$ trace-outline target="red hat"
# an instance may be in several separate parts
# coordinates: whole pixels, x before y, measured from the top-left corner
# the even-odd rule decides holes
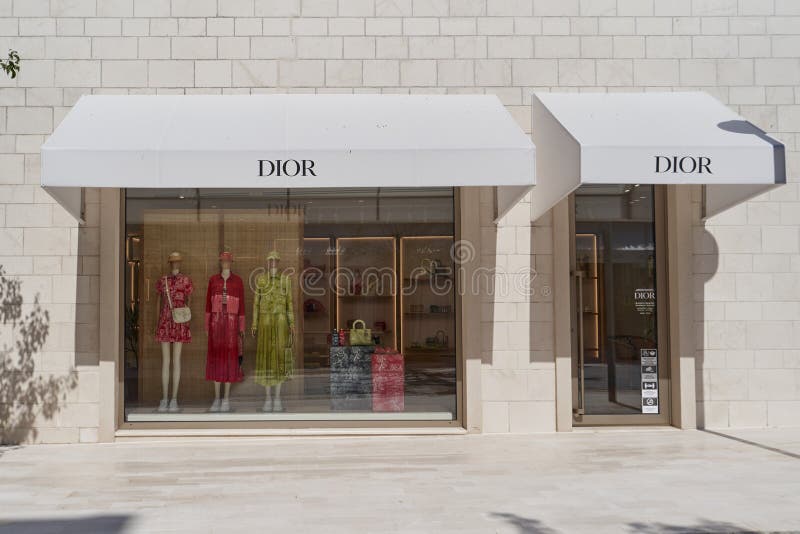
[[[228,251],[223,251],[219,256],[219,260],[222,261],[227,261],[232,262],[234,261],[232,253]]]

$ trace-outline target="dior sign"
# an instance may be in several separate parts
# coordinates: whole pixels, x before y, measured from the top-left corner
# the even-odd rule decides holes
[[[314,170],[315,160],[297,160],[293,159],[283,160],[278,159],[276,160],[258,160],[259,164],[259,177],[283,176],[288,177],[305,176],[317,176]]]
[[[707,157],[682,156],[655,156],[655,160],[656,173],[710,174],[714,174],[711,170],[711,158]]]

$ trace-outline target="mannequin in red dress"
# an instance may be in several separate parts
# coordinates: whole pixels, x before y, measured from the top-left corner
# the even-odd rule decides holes
[[[215,398],[210,408],[211,412],[230,412],[230,383],[242,381],[243,377],[239,362],[245,329],[244,288],[242,278],[230,271],[234,256],[227,251],[220,254],[220,274],[210,277],[206,297],[205,320],[205,329],[208,334],[208,345],[206,379],[214,381],[215,391]],[[221,386],[225,384],[223,397],[221,399]]]
[[[180,271],[183,256],[178,252],[172,252],[168,258],[171,273],[159,279],[157,283],[157,289],[159,296],[158,308],[160,312],[155,334],[156,341],[161,343],[162,351],[162,399],[158,408],[158,412],[179,412],[177,397],[181,372],[181,360],[182,344],[191,342],[191,333],[189,323],[175,323],[172,317],[172,308],[189,307],[193,285],[191,279]],[[171,402],[169,398],[170,364],[171,359],[173,366],[173,383]],[[169,298],[166,296],[169,289]]]

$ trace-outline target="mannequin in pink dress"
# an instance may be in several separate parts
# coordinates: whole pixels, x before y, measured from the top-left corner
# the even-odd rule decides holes
[[[160,312],[155,334],[156,341],[161,343],[162,353],[162,389],[163,395],[158,408],[158,412],[179,412],[177,398],[181,372],[181,354],[183,344],[191,342],[191,333],[189,323],[175,323],[172,316],[172,308],[188,307],[190,296],[193,290],[192,280],[186,275],[180,272],[182,257],[179,252],[172,252],[167,259],[170,267],[170,273],[160,278],[157,284],[157,289],[159,296],[159,308]],[[172,361],[172,395],[169,401],[170,365]],[[169,291],[169,299],[166,292]]]

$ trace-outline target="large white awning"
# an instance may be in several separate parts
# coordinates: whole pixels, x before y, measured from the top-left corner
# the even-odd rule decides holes
[[[534,93],[532,105],[532,128],[534,141],[537,146],[537,183],[532,196],[532,219],[538,218],[582,184],[702,184],[705,188],[704,216],[710,216],[786,181],[784,146],[707,94],[698,92],[675,92],[671,93]]]
[[[41,184],[61,199],[65,188],[96,187],[142,188],[259,188],[509,186],[503,197],[511,204],[534,186],[535,147],[495,95],[277,95],[226,96],[85,96],[79,100],[41,149]]]

